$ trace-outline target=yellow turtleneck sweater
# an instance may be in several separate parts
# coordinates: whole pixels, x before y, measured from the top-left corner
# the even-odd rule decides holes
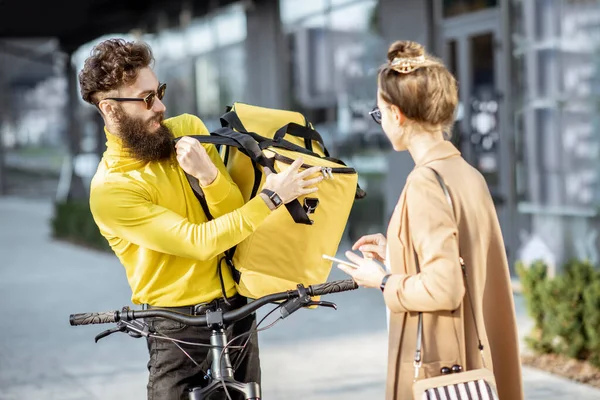
[[[236,245],[251,234],[271,212],[259,195],[244,205],[241,193],[230,177],[215,147],[209,144],[203,144],[219,171],[214,182],[203,188],[210,211],[215,219],[209,222],[203,211],[174,155],[169,160],[147,163],[131,158],[123,148],[120,139],[106,131],[107,147],[91,184],[90,205],[94,220],[125,268],[134,303],[168,307],[190,305],[208,301],[222,296],[218,270],[218,262],[224,251]],[[194,115],[184,114],[164,121],[176,138],[185,135],[207,135],[208,131],[200,119]],[[225,287],[228,296],[236,293],[229,269],[224,263],[222,268]]]

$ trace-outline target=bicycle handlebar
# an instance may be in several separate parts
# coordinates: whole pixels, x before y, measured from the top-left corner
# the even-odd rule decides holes
[[[359,288],[355,281],[351,279],[335,281],[312,285],[307,287],[307,293],[311,296],[319,296],[334,293],[353,290]]]
[[[125,308],[121,311],[115,311],[71,314],[69,320],[71,326],[75,326],[95,324],[113,323],[123,320],[129,321],[142,318],[159,317],[165,318],[192,326],[201,326],[210,324],[206,315],[196,316],[188,315],[166,310],[155,309],[153,310],[132,310]],[[299,297],[301,293],[300,289],[276,293],[259,298],[237,309],[222,314],[223,323],[228,324],[235,322],[244,318],[266,304],[278,301],[287,300]],[[318,296],[357,289],[358,285],[351,279],[335,281],[317,284],[306,287],[306,293],[310,296]]]
[[[98,312],[88,313],[72,314],[70,317],[70,324],[73,326],[83,325],[98,324],[111,323],[118,322],[119,318],[119,311],[110,311],[108,312]]]

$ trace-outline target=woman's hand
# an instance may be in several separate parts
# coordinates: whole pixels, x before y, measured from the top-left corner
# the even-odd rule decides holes
[[[386,237],[380,233],[362,236],[352,247],[352,250],[358,250],[362,252],[364,258],[371,258],[381,262],[385,262],[387,241]]]
[[[358,266],[358,269],[340,264],[336,265],[340,269],[352,277],[355,282],[360,286],[374,288],[379,288],[386,273],[383,267],[377,262],[371,259],[361,257],[348,250],[345,254],[350,261]]]

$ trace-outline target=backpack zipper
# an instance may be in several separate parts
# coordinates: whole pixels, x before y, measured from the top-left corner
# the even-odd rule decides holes
[[[334,179],[333,173],[348,174],[356,174],[356,169],[349,167],[322,167],[322,173],[325,178]],[[285,156],[275,153],[274,157],[275,160],[283,162],[287,164],[292,164],[295,160]],[[313,165],[303,164],[300,166],[303,168],[311,168]]]

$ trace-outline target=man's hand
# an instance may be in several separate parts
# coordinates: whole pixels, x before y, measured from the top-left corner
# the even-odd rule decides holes
[[[263,188],[271,190],[278,194],[285,205],[300,196],[310,194],[315,192],[319,189],[315,186],[323,180],[323,176],[318,173],[322,170],[320,166],[311,167],[299,172],[299,170],[304,161],[301,156],[288,167],[277,174],[273,173],[267,168],[263,169],[266,175],[266,180]]]
[[[192,138],[183,136],[176,144],[177,161],[183,170],[190,175],[198,179],[201,186],[206,186],[210,184],[217,178],[218,170],[210,158],[205,149],[200,142]]]

